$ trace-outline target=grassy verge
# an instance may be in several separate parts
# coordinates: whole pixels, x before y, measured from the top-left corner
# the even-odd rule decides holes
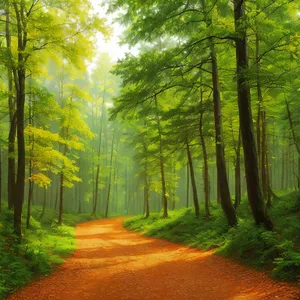
[[[205,250],[212,249],[216,249],[216,253],[222,255],[233,258],[255,267],[270,271],[273,277],[281,280],[294,281],[300,281],[300,193],[292,193],[274,201],[274,205],[269,212],[275,224],[275,230],[272,232],[266,231],[264,228],[255,226],[252,219],[248,203],[244,200],[242,205],[238,208],[239,224],[236,228],[229,228],[225,218],[220,208],[212,208],[212,217],[208,220],[201,218],[195,218],[194,213],[192,209],[182,209],[170,212],[170,217],[166,219],[162,219],[160,213],[153,213],[150,218],[146,219],[140,216],[129,219],[124,222],[124,228],[141,232],[145,235],[165,239],[174,242],[200,248]]]
[[[54,266],[63,263],[65,258],[71,255],[76,248],[74,234],[75,225],[82,222],[92,220],[91,216],[87,214],[76,215],[68,214],[64,214],[64,224],[58,228],[57,224],[57,214],[54,210],[47,209],[42,218],[40,218],[42,209],[41,207],[34,207],[32,212],[31,227],[29,230],[25,230],[23,240],[21,244],[17,244],[17,238],[13,235],[12,220],[13,216],[11,211],[5,209],[0,216],[0,299],[2,299],[9,293],[26,284],[36,275],[47,275],[52,271]]]

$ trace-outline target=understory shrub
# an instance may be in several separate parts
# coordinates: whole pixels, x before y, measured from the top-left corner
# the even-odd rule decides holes
[[[42,219],[40,219],[42,208],[34,206],[32,210],[32,215],[30,221],[30,229],[24,229],[24,235],[21,243],[18,243],[18,239],[14,236],[12,227],[13,221],[13,212],[5,208],[0,215],[0,299],[3,299],[8,293],[12,292],[32,279],[33,275],[46,275],[50,273],[55,265],[63,263],[65,258],[69,256],[76,248],[74,233],[74,226],[79,223],[93,219],[88,215],[75,215],[68,214],[64,215],[64,223],[61,227],[57,225],[56,217],[57,213],[51,209],[46,209]]]

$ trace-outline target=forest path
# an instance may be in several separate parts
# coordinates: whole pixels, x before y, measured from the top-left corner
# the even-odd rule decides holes
[[[24,300],[151,300],[157,299],[164,300],[205,300],[226,299],[237,300],[300,299],[300,289],[285,283],[279,283],[269,279],[266,275],[236,263],[230,260],[214,255],[210,252],[206,252],[175,244],[162,240],[145,237],[133,232],[126,231],[122,226],[123,218],[116,218],[90,222],[79,225],[75,231],[79,249],[58,270],[50,276],[34,283],[11,296],[7,299]]]

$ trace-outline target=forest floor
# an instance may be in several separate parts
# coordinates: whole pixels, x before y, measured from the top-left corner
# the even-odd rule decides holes
[[[136,233],[127,231],[122,225],[124,218],[114,218],[85,223],[78,226],[76,230],[76,236],[78,247],[72,257],[53,274],[32,284],[7,298],[11,300],[104,300],[152,300],[156,299],[165,300],[177,299],[182,300],[201,299],[205,300],[226,299],[237,300],[300,299],[300,289],[290,284],[277,282],[262,273],[226,258],[214,255],[211,251],[202,251],[179,245],[166,241],[142,236]]]

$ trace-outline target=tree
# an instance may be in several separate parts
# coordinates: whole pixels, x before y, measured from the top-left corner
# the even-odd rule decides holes
[[[89,13],[90,4],[87,0],[74,7],[70,1],[59,1],[45,5],[39,1],[12,1],[8,2],[7,13],[9,17],[9,24],[15,24],[12,28],[8,28],[8,33],[12,30],[16,32],[17,38],[13,40],[10,39],[11,35],[7,34],[7,48],[9,52],[8,70],[12,69],[16,101],[16,110],[15,117],[11,118],[11,122],[10,153],[14,150],[12,147],[14,131],[14,123],[16,119],[18,155],[18,162],[16,183],[15,188],[16,192],[14,202],[14,226],[16,234],[20,237],[22,236],[22,210],[24,198],[25,169],[26,165],[25,158],[25,138],[24,134],[26,90],[26,78],[28,74],[28,70],[40,60],[36,53],[47,48],[50,51],[59,51],[76,61],[76,53],[80,52],[80,57],[88,56],[88,47],[84,47],[83,43],[88,43],[92,34],[94,29],[103,31],[103,24],[97,17],[93,16]],[[10,43],[15,43],[17,51],[10,51]],[[77,26],[64,26],[68,21]],[[9,174],[12,182],[12,170]],[[11,105],[11,114],[13,113],[13,109]],[[11,171],[13,161],[11,160]],[[69,10],[65,10],[66,6]],[[12,187],[12,183],[8,186]]]
[[[245,168],[247,184],[248,198],[256,224],[263,225],[268,229],[272,229],[273,225],[266,212],[259,177],[259,172],[257,152],[254,133],[251,108],[250,88],[247,82],[248,58],[247,51],[247,43],[245,21],[245,1],[235,0],[234,3],[234,12],[236,31],[236,49],[237,71],[238,103],[239,107],[241,134],[243,143],[245,163]]]

